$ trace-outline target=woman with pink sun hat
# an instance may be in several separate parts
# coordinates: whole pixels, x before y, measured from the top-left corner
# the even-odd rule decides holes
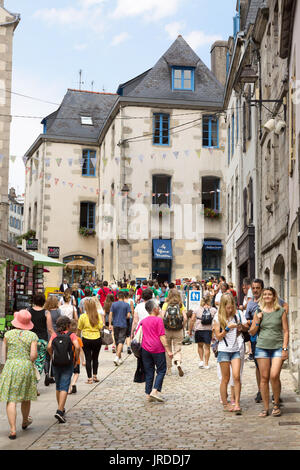
[[[22,429],[25,430],[32,422],[32,418],[29,416],[31,400],[37,400],[37,383],[34,362],[37,358],[37,344],[38,338],[36,334],[30,331],[34,326],[31,320],[31,314],[26,310],[21,310],[15,313],[12,323],[13,329],[5,333],[3,344],[3,356],[5,364],[4,368],[0,377],[0,401],[4,401],[7,403],[6,408],[10,429],[9,439],[16,439],[16,404],[21,402],[21,410],[23,418]]]

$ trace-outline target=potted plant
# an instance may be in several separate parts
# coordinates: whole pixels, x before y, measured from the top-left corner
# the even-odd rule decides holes
[[[204,208],[204,215],[206,218],[210,218],[214,219],[219,218],[221,217],[221,213],[218,210],[209,208]]]
[[[85,227],[80,227],[79,230],[79,234],[84,237],[94,236],[96,235],[96,231],[94,229],[90,229]]]

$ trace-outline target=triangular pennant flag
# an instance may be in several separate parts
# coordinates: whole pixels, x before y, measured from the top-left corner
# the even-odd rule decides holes
[[[65,187],[66,183],[64,180],[62,183]]]
[[[41,179],[43,175],[43,172],[41,172],[39,178]]]
[[[173,152],[173,153],[176,159],[178,159],[179,153],[180,152],[177,151]]]
[[[120,161],[120,160],[117,156],[115,159],[115,160],[118,165]]]
[[[189,150],[185,150],[185,155],[188,156],[189,156]]]
[[[48,167],[50,166],[50,160],[51,159],[47,158],[45,160],[45,166]]]
[[[202,157],[201,156],[201,149],[197,150],[196,151],[198,158]]]
[[[33,176],[36,172],[36,170],[34,169],[32,169],[32,174]]]
[[[145,155],[139,155],[139,159],[142,163],[143,162],[144,156]]]
[[[87,190],[87,187],[85,186],[83,186],[83,189]]]
[[[109,160],[103,157],[103,161],[104,169],[106,165],[108,161]]]
[[[163,155],[163,159],[166,159],[167,155],[165,152]]]
[[[154,159],[155,155],[156,154],[151,154],[151,159]]]
[[[16,158],[16,156],[11,156],[10,159],[13,163],[15,162]]]
[[[26,155],[25,157],[24,155],[22,158],[24,165],[26,165],[27,159]]]
[[[59,178],[55,178],[55,185],[57,185],[59,181]]]
[[[60,167],[62,160],[62,158],[57,158],[56,161],[58,166]]]
[[[96,189],[96,195],[99,195],[99,189]]]
[[[73,160],[73,158],[69,158],[68,161],[69,166],[72,166]]]
[[[49,182],[51,178],[51,176],[52,175],[48,174],[47,173],[46,178]]]
[[[94,189],[92,188],[90,188],[90,192],[94,192]]]
[[[210,147],[209,150],[210,154],[214,153],[213,152],[213,148]]]

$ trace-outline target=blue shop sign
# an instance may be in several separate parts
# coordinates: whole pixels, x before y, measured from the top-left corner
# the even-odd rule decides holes
[[[218,251],[223,249],[223,247],[222,242],[215,240],[205,240],[203,244],[203,248],[206,250],[214,250]]]
[[[171,240],[162,240],[158,239],[160,240],[153,240],[153,245],[154,259],[172,259],[172,245]]]

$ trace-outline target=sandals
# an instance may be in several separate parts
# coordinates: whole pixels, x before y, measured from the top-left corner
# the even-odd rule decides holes
[[[24,430],[28,428],[28,426],[30,426],[31,425],[33,421],[32,417],[28,416],[27,422],[24,424],[23,422],[22,427],[23,431]]]
[[[92,378],[88,378],[88,380],[84,383],[89,384],[93,384],[93,379]]]
[[[262,410],[262,412],[257,416],[264,418],[268,416],[269,416],[269,410]]]
[[[280,417],[281,415],[280,404],[274,404],[272,412],[272,416],[276,417]]]
[[[223,412],[232,412],[233,410],[233,406],[232,408],[231,404],[226,404],[228,405],[223,405]]]
[[[14,440],[15,440],[17,436],[16,437],[16,433],[10,433],[8,437],[9,439]]]
[[[232,411],[234,412],[236,416],[238,416],[242,415],[242,411],[240,407],[234,407]]]
[[[93,376],[93,382],[97,383],[100,382],[98,378],[96,377],[98,376]]]

